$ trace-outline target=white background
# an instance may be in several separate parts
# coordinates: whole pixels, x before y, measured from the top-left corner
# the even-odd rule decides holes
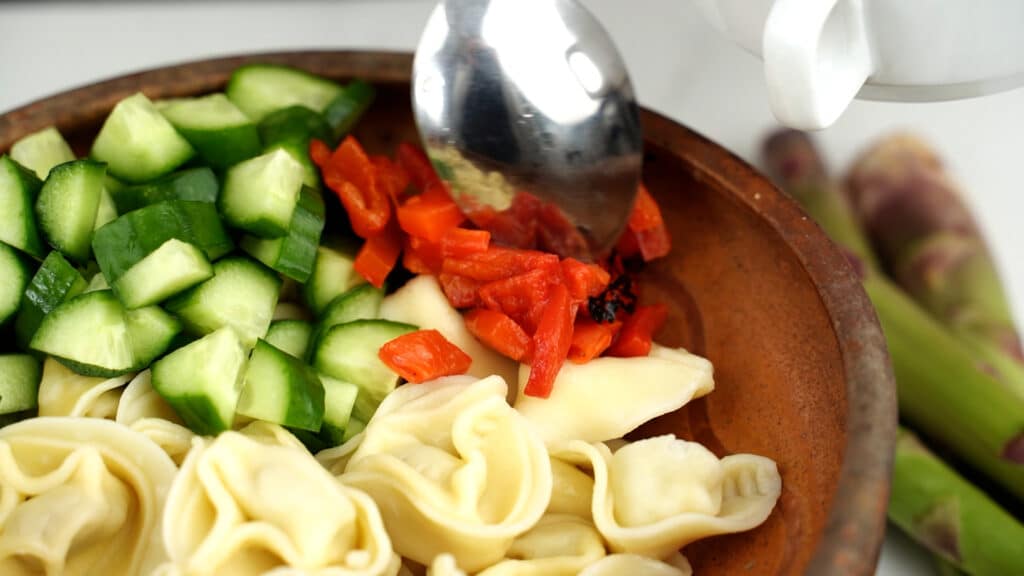
[[[0,3],[0,113],[59,91],[131,71],[200,58],[251,51],[309,48],[371,48],[412,50],[433,2],[425,1],[246,2],[245,1],[17,3]],[[745,158],[755,162],[761,138],[773,125],[759,62],[714,33],[686,0],[584,0],[613,35],[629,66],[641,102],[700,131]],[[944,154],[985,229],[1015,305],[1019,325],[1024,317],[1024,245],[1019,238],[1024,202],[1021,175],[1024,164],[1024,89],[974,100],[931,104],[854,103],[842,119],[818,137],[831,164],[839,171],[872,138],[892,129],[907,128],[923,134]],[[890,529],[879,570],[880,575],[930,574],[930,562]]]

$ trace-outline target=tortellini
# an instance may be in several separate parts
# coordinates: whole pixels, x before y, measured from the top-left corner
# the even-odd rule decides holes
[[[145,435],[162,448],[179,466],[191,447],[194,433],[185,426],[174,411],[152,387],[150,370],[146,370],[135,376],[122,392],[118,402],[115,420]]]
[[[322,466],[335,475],[341,475],[344,471],[352,455],[361,443],[363,437],[363,433],[359,433],[348,441],[338,446],[319,451],[315,456],[317,460]]]
[[[564,364],[548,400],[517,395],[530,369],[520,368],[518,385],[511,390],[501,375],[515,376],[516,364],[485,348],[469,334],[458,311],[437,315],[438,301],[448,304],[435,278],[418,277],[383,302],[383,316],[438,329],[475,359],[469,374],[401,386],[386,397],[363,431],[344,444],[312,455],[295,436],[279,425],[239,418],[231,430],[213,438],[194,435],[152,386],[150,371],[108,379],[79,376],[51,358],[46,361],[39,393],[39,413],[74,417],[40,417],[0,429],[0,574],[99,574],[153,576],[570,576],[692,576],[690,565],[678,550],[698,538],[751,529],[767,519],[781,493],[781,479],[771,459],[742,454],[719,458],[699,444],[664,435],[630,443],[622,438],[640,425],[714,390],[713,369],[705,358],[656,345],[644,358],[598,358],[584,365]]]
[[[424,329],[436,329],[447,339],[469,355],[473,360],[468,373],[480,379],[496,374],[509,383],[514,383],[517,372],[517,363],[499,354],[476,339],[467,329],[463,317],[449,302],[435,276],[421,275],[410,280],[400,289],[383,299],[380,312],[382,318],[412,324]],[[514,388],[508,393],[515,393]]]
[[[620,438],[647,421],[680,408],[694,398],[708,394],[714,387],[712,364],[708,360],[679,349],[667,348],[654,344],[648,356],[627,358],[600,357],[583,364],[565,363],[559,372],[549,398],[538,398],[519,393],[514,405],[536,428],[547,443],[575,440],[598,442]],[[529,366],[522,365],[519,374],[520,392],[528,380]]]
[[[554,457],[551,461],[552,479],[552,493],[547,512],[554,514],[571,514],[587,519],[591,519],[591,504],[593,496],[593,478],[588,475],[575,466]]]
[[[543,517],[532,529],[515,540],[506,554],[506,559],[480,572],[477,576],[574,576],[587,566],[605,556],[605,547],[601,536],[590,521],[573,515],[550,514]]]
[[[240,432],[226,432],[214,439],[197,438],[170,490],[164,521],[164,540],[171,564],[163,570],[166,574],[231,576],[246,574],[379,576],[398,573],[399,566],[375,503],[360,490],[343,485],[281,429],[264,423]]]
[[[467,576],[465,572],[459,568],[455,559],[451,554],[443,553],[434,558],[426,572],[427,576]]]
[[[535,525],[549,504],[552,481],[550,461],[546,448],[524,419],[506,403],[507,384],[498,376],[478,380],[466,376],[445,378],[426,383],[402,386],[387,396],[365,429],[360,444],[348,462],[341,481],[366,491],[378,502],[397,553],[428,566],[439,553],[450,553],[463,571],[476,572],[502,559],[514,540]]]
[[[594,478],[592,512],[595,525],[613,551],[663,558],[691,542],[704,537],[747,530],[759,525],[767,518],[781,493],[781,480],[774,462],[767,458],[746,454],[732,455],[719,459],[698,444],[668,436],[660,436],[635,442],[621,448],[613,455],[605,444],[571,441],[552,449],[554,456],[576,465],[591,468]]]
[[[650,576],[692,576],[692,569],[686,558],[676,553],[664,562],[643,556],[632,554],[614,554],[606,556],[589,566],[578,574],[580,576],[619,576],[623,575]]]
[[[177,469],[168,456],[144,436],[111,421],[87,418],[41,417],[28,420],[0,429],[0,573],[7,575],[40,574],[55,576],[66,574],[149,574],[164,558],[160,520],[167,492]]]
[[[46,357],[38,390],[38,416],[69,416],[113,419],[117,411],[122,388],[132,379],[132,375],[125,375],[112,378],[92,377],[79,375],[51,357]]]

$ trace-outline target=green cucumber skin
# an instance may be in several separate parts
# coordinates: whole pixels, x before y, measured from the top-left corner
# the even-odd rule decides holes
[[[244,386],[239,401],[238,412],[244,415],[273,422],[287,427],[316,432],[320,429],[324,413],[324,387],[314,370],[289,354],[260,339],[255,346],[247,366]],[[270,414],[282,407],[263,405],[258,397],[261,393],[270,392],[272,388],[280,388],[278,400],[286,403],[283,413]]]
[[[41,377],[41,367],[39,359],[27,354],[9,354],[0,356],[0,415],[5,416],[33,409],[37,407],[38,388]]]
[[[185,128],[179,127],[179,131],[193,146],[203,160],[216,169],[223,170],[235,164],[260,154],[262,148],[257,127],[253,124],[228,127],[218,130],[209,130]]]
[[[123,215],[96,231],[93,240],[93,249],[100,267],[108,282],[112,284],[129,269],[169,239],[174,238],[194,245],[202,250],[211,262],[232,251],[234,244],[221,222],[215,206],[211,203],[180,200],[169,200],[138,209]]]
[[[352,288],[331,301],[319,316],[319,320],[315,328],[310,347],[310,354],[314,353],[325,333],[332,327],[357,320],[378,318],[381,305],[384,295],[384,291],[364,282]]]
[[[36,199],[35,211],[39,227],[49,244],[76,262],[84,263],[89,258],[93,232],[103,190],[106,167],[105,163],[84,159],[53,166]]]
[[[335,326],[326,331],[320,341],[315,345],[313,366],[325,375],[354,384],[361,388],[355,406],[365,405],[364,412],[375,410],[376,406],[397,384],[399,377],[378,358],[378,351],[383,344],[399,336],[414,331],[418,328],[408,324],[376,319],[362,319]]]
[[[162,102],[158,104],[162,114],[172,123],[176,129],[195,149],[199,158],[217,170],[222,170],[248,158],[258,155],[262,149],[257,126],[221,92],[196,98]]]
[[[152,384],[157,393],[166,400],[189,428],[200,435],[215,435],[230,428],[235,416],[235,410],[247,362],[247,352],[236,332],[230,328],[222,328],[186,345],[163,357],[152,365]]]
[[[43,317],[63,302],[76,296],[86,289],[87,283],[80,273],[57,251],[51,251],[33,277],[24,292],[18,314],[15,320],[15,334],[18,345],[23,349],[28,349],[31,340],[43,319]]]
[[[322,113],[324,117],[333,130],[333,135],[336,141],[348,134],[372,103],[376,95],[375,87],[361,80],[355,80],[347,85],[342,93],[333,100]]]
[[[41,238],[34,211],[35,203],[43,184],[33,171],[21,165],[6,154],[0,157],[0,204],[3,208],[4,218],[4,225],[0,226],[0,241],[19,249],[41,260],[47,253]]]
[[[306,282],[312,273],[320,240],[325,224],[325,212],[323,200],[318,191],[308,187],[303,187],[287,235],[281,238],[269,239],[247,236],[241,242],[241,247],[262,262],[276,271],[300,283]]]
[[[170,200],[181,200],[198,202],[215,203],[219,194],[219,183],[214,171],[207,167],[185,169],[177,171],[145,184],[128,186],[111,192],[118,210],[122,214],[160,202]]]
[[[364,425],[352,417],[353,408],[359,389],[355,385],[320,374],[320,379],[325,392],[325,408],[322,422],[319,431],[315,433],[304,430],[293,429],[292,431],[310,451],[315,452],[342,444],[347,438],[351,428],[357,428],[360,432]],[[351,435],[358,433],[351,430]]]
[[[304,167],[304,185],[317,189],[321,187],[320,173],[318,167],[313,163],[309,153],[310,142],[314,139],[322,141],[333,148],[334,140],[330,126],[321,115],[304,106],[297,105],[275,111],[267,115],[259,124],[260,137],[265,151],[281,148],[287,152]]]
[[[264,117],[258,124],[259,136],[265,148],[270,148],[285,142],[303,142],[307,147],[310,139],[318,139],[330,145],[334,143],[330,126],[322,115],[302,105],[294,105],[273,112]]]
[[[15,317],[20,307],[23,295],[33,276],[32,271],[27,261],[28,257],[24,256],[16,249],[0,242],[0,291],[0,326],[4,325],[10,320]]]
[[[124,309],[110,290],[103,290],[80,294],[63,302],[43,318],[29,345],[32,350],[52,356],[75,372],[88,376],[112,377],[132,372],[135,366],[127,329],[124,323]],[[101,322],[88,326],[79,325],[91,316],[102,318]]]

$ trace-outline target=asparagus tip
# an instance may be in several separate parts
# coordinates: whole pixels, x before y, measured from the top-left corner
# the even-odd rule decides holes
[[[840,245],[837,246],[851,265],[859,281],[863,281],[866,277],[868,273],[868,268],[864,260],[855,252]]]
[[[931,550],[950,560],[959,563],[961,559],[961,555],[959,543],[959,501],[955,499],[948,499],[938,503],[917,521],[918,534]]]
[[[1024,432],[1020,432],[1005,445],[1002,455],[1003,458],[1016,464],[1024,465]]]
[[[801,131],[787,128],[773,131],[764,141],[762,152],[769,175],[773,180],[783,183],[797,183],[807,181],[808,179],[824,177],[825,169],[821,159],[809,135]]]

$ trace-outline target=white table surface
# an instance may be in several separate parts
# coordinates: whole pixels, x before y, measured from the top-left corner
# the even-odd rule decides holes
[[[310,48],[370,48],[411,50],[433,2],[429,1],[201,1],[184,2],[0,2],[0,113],[68,88],[136,70],[201,58],[251,51]],[[759,62],[714,33],[685,0],[584,0],[613,35],[629,66],[641,102],[692,127],[755,163],[760,139],[775,123],[770,113]],[[872,138],[894,128],[907,128],[925,135],[945,155],[983,225],[1016,307],[1018,323],[1024,326],[1024,245],[1019,236],[1024,206],[1021,166],[1024,138],[1024,89],[978,99],[931,104],[854,103],[842,119],[818,136],[829,159],[837,168],[846,166],[852,156]],[[883,576],[931,574],[930,560],[890,529],[877,573]]]

